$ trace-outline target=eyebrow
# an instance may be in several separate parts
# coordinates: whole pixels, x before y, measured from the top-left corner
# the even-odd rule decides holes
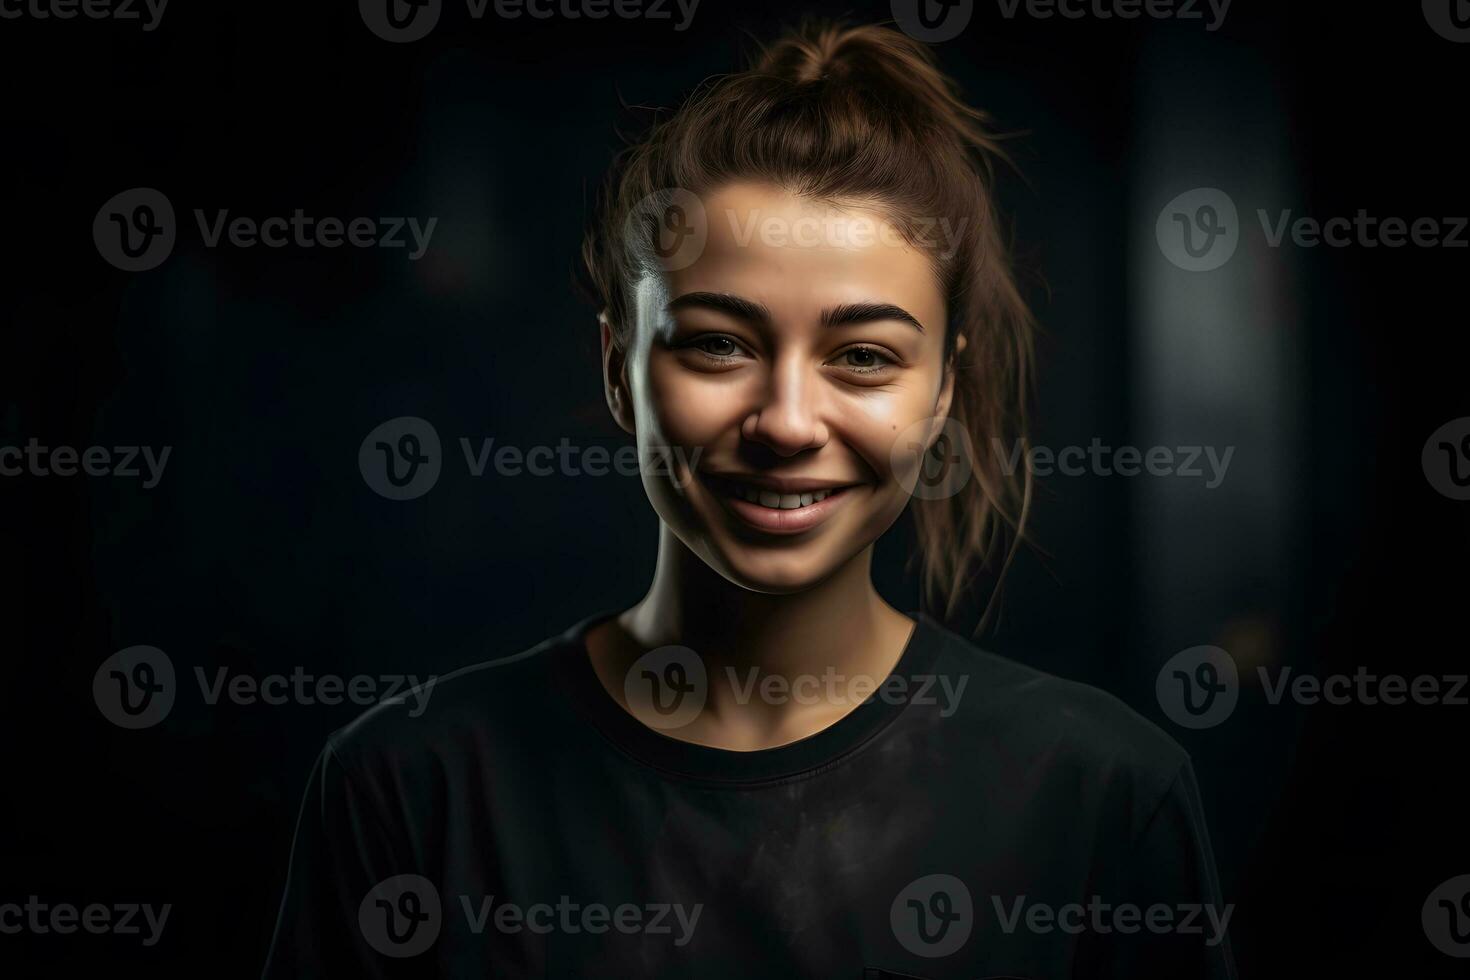
[[[703,308],[726,314],[737,318],[764,324],[769,324],[772,318],[769,309],[762,304],[731,294],[708,292],[690,292],[682,295],[670,302],[665,308],[671,313],[690,308]]]
[[[666,308],[669,313],[691,308],[702,308],[761,324],[769,324],[772,319],[769,309],[760,303],[731,294],[710,292],[690,292],[682,295],[671,301]],[[888,320],[903,322],[924,333],[924,327],[917,318],[899,306],[887,303],[860,302],[841,305],[822,311],[821,322],[826,326],[841,326]]]
[[[855,303],[846,304],[824,311],[822,317],[824,325],[835,326],[864,323],[885,320],[894,320],[909,324],[923,334],[924,328],[917,318],[902,308],[892,304],[882,303]]]

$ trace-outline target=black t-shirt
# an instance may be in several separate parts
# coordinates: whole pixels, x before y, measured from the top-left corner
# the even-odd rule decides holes
[[[470,667],[436,681],[426,696],[378,706],[330,737],[312,773],[291,856],[287,887],[265,973],[266,977],[458,977],[923,978],[1232,978],[1234,970],[1222,926],[1228,925],[1189,758],[1176,743],[1109,694],[990,655],[921,615],[889,682],[830,727],[796,743],[757,752],[724,751],[671,738],[633,718],[600,685],[582,640],[596,616],[518,656]]]

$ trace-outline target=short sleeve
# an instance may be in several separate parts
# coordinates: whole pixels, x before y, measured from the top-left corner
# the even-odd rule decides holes
[[[393,848],[383,820],[364,797],[356,791],[330,740],[315,762],[301,808],[291,852],[286,886],[263,978],[397,977],[397,964],[369,947],[359,926],[359,907],[376,884],[396,872]]]
[[[1081,975],[1119,980],[1139,980],[1156,977],[1171,980],[1235,980],[1236,974],[1227,932],[1233,907],[1224,904],[1192,764],[1185,760],[1148,816],[1112,880],[1116,886],[1117,906],[1106,918],[1112,929],[1095,937],[1094,947],[1079,965]]]

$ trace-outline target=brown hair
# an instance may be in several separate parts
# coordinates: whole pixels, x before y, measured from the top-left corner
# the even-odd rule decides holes
[[[808,22],[767,47],[749,70],[708,81],[618,157],[582,250],[591,284],[617,344],[627,343],[635,284],[653,271],[651,241],[625,233],[640,209],[674,187],[699,196],[739,179],[773,182],[817,202],[873,202],[914,247],[933,248],[925,222],[945,217],[958,232],[947,258],[931,254],[949,309],[945,353],[956,376],[950,415],[970,434],[972,477],[953,497],[913,501],[925,597],[951,615],[976,573],[992,564],[1003,538],[1010,537],[995,582],[997,591],[1023,533],[1033,488],[1026,431],[1037,327],[1018,287],[990,189],[996,161],[1009,162],[985,114],[963,103],[925,45],[887,27]],[[1018,466],[1006,472],[1006,453],[984,451],[992,439],[1021,448]],[[960,335],[966,338],[965,350],[955,355]]]

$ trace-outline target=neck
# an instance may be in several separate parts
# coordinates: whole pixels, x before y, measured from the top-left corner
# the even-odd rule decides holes
[[[757,593],[735,585],[713,570],[665,527],[661,529],[657,569],[647,595],[618,619],[623,630],[641,649],[680,644],[697,652],[710,672],[709,715],[747,730],[745,737],[733,741],[765,741],[757,733],[778,739],[776,732],[790,729],[799,714],[809,716],[810,724],[824,725],[854,706],[845,704],[820,705],[810,712],[793,703],[768,704],[758,698],[740,702],[728,677],[750,678],[752,667],[760,677],[778,675],[790,682],[801,676],[822,676],[833,671],[852,677],[866,676],[880,682],[892,671],[912,628],[912,622],[881,599],[871,581],[872,546],[862,550],[820,583],[791,594]]]

